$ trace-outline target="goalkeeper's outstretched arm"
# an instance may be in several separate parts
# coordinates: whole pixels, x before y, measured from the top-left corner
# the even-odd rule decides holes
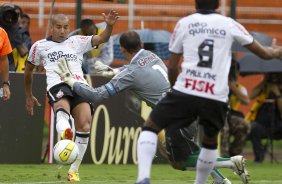
[[[89,87],[88,85],[79,82],[75,82],[73,86],[73,90],[78,94],[87,100],[87,101],[95,103],[100,102],[103,100],[108,98],[117,94],[117,92],[113,85],[109,82],[106,84],[96,88]]]

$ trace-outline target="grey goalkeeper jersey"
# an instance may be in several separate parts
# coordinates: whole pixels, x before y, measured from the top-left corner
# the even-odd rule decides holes
[[[151,52],[143,49],[141,49],[131,60],[130,64],[124,66],[120,68],[120,72],[113,78],[109,82],[102,86],[97,88],[92,88],[82,83],[76,82],[74,85],[73,90],[78,94],[83,97],[92,102],[99,102],[104,99],[117,94],[125,90],[130,90],[138,96],[147,103],[150,107],[154,107],[158,102],[170,89],[170,84],[168,80],[167,72],[167,68],[163,62],[158,56]]]

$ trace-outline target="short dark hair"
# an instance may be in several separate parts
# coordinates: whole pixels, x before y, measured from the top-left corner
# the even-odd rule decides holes
[[[14,8],[15,10],[18,14],[21,19],[23,15],[23,11],[21,7],[17,5],[14,5]]]
[[[142,43],[140,38],[137,32],[133,31],[128,31],[124,33],[123,33],[120,38],[119,43],[120,41],[120,46],[124,48],[130,53],[135,53],[139,51],[142,47]]]
[[[219,0],[195,0],[196,9],[199,10],[214,10],[218,9],[219,5]]]
[[[91,26],[94,25],[94,21],[90,19],[85,19],[81,20],[80,24],[80,28],[85,29],[86,29]]]

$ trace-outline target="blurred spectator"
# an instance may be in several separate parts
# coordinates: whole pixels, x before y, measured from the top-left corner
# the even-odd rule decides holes
[[[12,51],[11,45],[6,32],[4,29],[0,28],[0,61],[0,67],[2,83],[3,93],[1,96],[3,99],[4,100],[9,100],[10,98],[10,91],[9,72],[9,63],[7,55],[11,53]]]
[[[123,3],[127,2],[127,0],[100,0],[103,1],[107,1],[114,2]]]
[[[0,25],[8,34],[12,47],[12,49],[16,48],[21,56],[25,56],[28,52],[28,50],[24,43],[23,39],[22,39],[19,26],[19,22],[18,22],[20,15],[21,17],[22,12],[21,8],[17,6],[9,4],[5,4],[0,7]],[[9,57],[9,63],[10,67],[9,67],[11,71],[15,71],[15,69],[13,57],[11,53],[8,57]]]
[[[230,88],[229,99],[230,111],[228,115],[227,120],[223,128],[221,136],[221,153],[223,157],[231,157],[237,155],[241,155],[246,142],[247,137],[250,131],[250,125],[245,121],[243,113],[238,110],[240,104],[248,105],[250,101],[245,87],[239,83],[237,81],[239,74],[239,64],[236,60],[232,59],[232,62],[229,75],[229,90]]]
[[[31,47],[32,43],[29,31],[30,21],[30,17],[26,14],[22,14],[22,16],[19,20],[19,33],[21,37],[22,41],[23,41],[25,46],[28,50],[29,51]],[[16,73],[17,72],[24,72],[25,64],[25,62],[27,58],[28,54],[27,54],[23,56],[19,53],[17,48],[14,48],[13,51],[13,56],[15,68]]]
[[[259,163],[263,161],[267,147],[262,144],[262,139],[269,138],[274,139],[278,139],[282,138],[282,94],[282,73],[278,74],[266,74],[264,80],[255,87],[250,95],[251,99],[257,98],[257,99],[247,116],[246,119],[252,122],[251,127],[250,138],[252,143],[254,155],[255,157],[254,161]]]
[[[30,23],[30,18],[27,14],[23,14],[20,21],[19,20],[20,27],[25,29],[29,31]]]
[[[106,43],[99,45],[97,49],[94,49],[84,54],[84,61],[83,66],[82,66],[85,73],[93,73],[94,67],[94,62],[98,60],[107,65],[111,64],[113,60],[113,41],[111,37]],[[101,34],[106,25],[105,23],[101,23],[96,25],[95,24],[92,19],[83,19],[80,24],[80,28],[75,30],[69,34],[69,36],[80,35],[88,36],[91,35],[97,35]]]
[[[23,14],[23,11],[21,7],[17,5],[12,5],[14,8],[19,17],[19,19],[22,18]]]

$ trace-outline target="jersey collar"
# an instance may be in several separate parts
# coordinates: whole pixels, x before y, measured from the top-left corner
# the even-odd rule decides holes
[[[131,63],[135,60],[135,59],[144,49],[140,49],[131,60],[130,64]]]
[[[52,36],[50,36],[46,38],[47,41],[51,41],[56,43],[60,43],[62,42],[57,42],[52,40]]]
[[[217,14],[219,13],[213,10],[197,10],[196,13],[205,14],[215,14],[213,13]]]

